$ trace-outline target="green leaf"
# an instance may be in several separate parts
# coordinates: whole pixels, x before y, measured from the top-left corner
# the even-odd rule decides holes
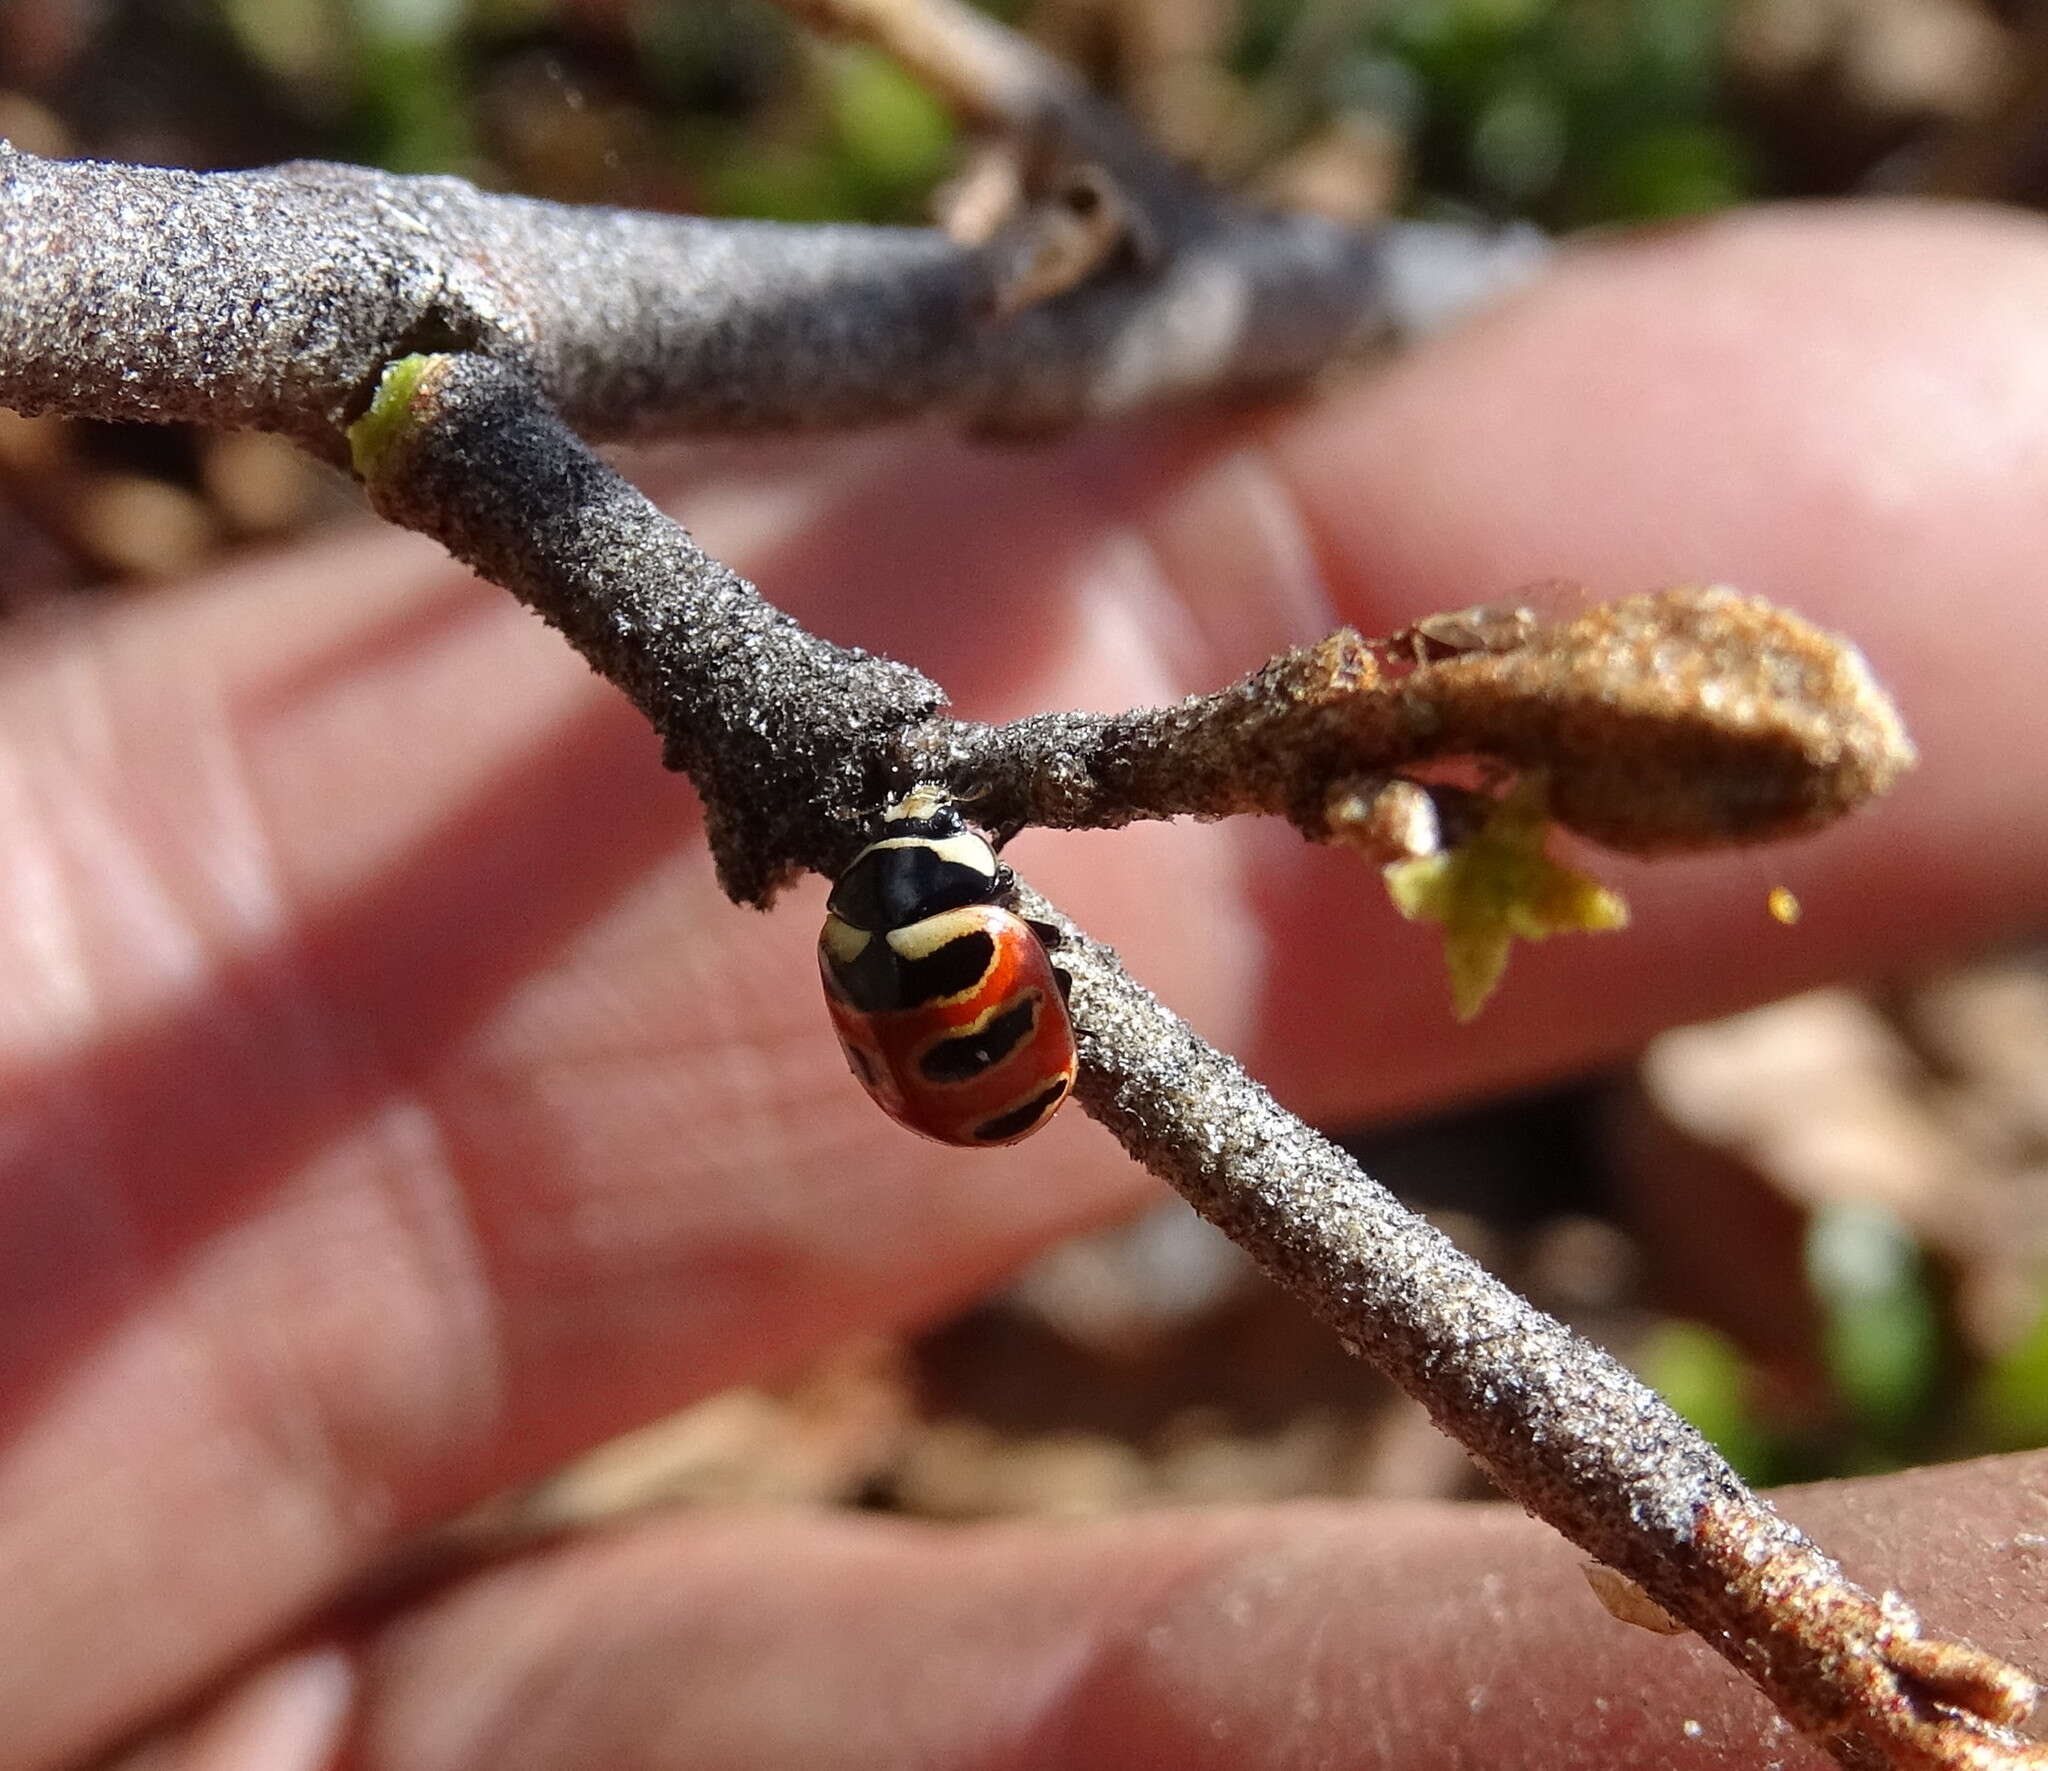
[[[1541,783],[1529,777],[1496,802],[1479,830],[1466,842],[1437,854],[1393,863],[1383,870],[1389,895],[1405,917],[1439,924],[1455,1010],[1460,1020],[1471,1020],[1502,977],[1514,940],[1541,940],[1556,934],[1611,931],[1627,926],[1626,901],[1599,882],[1550,858],[1546,849],[1551,826]]]
[[[367,481],[375,479],[385,453],[410,419],[411,401],[422,377],[438,358],[430,354],[414,353],[390,365],[383,373],[369,409],[349,427],[347,434],[352,464],[358,476]]]

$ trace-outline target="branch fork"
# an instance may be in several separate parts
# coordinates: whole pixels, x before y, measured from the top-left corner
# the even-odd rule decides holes
[[[828,426],[938,412],[984,429],[1026,431],[1155,402],[1296,386],[1385,326],[1403,238],[1243,210],[1201,187],[1029,46],[947,0],[791,0],[797,10],[877,39],[1012,148],[1010,169],[941,230],[793,229],[562,209],[434,181],[312,165],[217,177],[39,160],[0,145],[0,284],[22,321],[0,328],[0,401],[20,409],[273,429],[355,466],[379,512],[429,536],[536,610],[639,707],[702,796],[721,883],[738,903],[764,906],[801,870],[835,872],[865,840],[875,811],[914,784],[945,786],[998,830],[1256,813],[1286,817],[1308,836],[1419,860],[1457,847],[1501,779],[1541,778],[1548,816],[1583,837],[1639,855],[1763,840],[1816,828],[1883,792],[1913,756],[1896,714],[1852,648],[1784,612],[1718,587],[1662,591],[1557,619],[1468,613],[1377,643],[1343,632],[1179,705],[1107,716],[1054,713],[993,726],[950,719],[941,688],[908,666],[824,641],[769,604],[597,456],[591,438]],[[1857,1588],[1648,1389],[1474,1265],[1158,1003],[1100,946],[1025,886],[1019,909],[1055,931],[1082,1052],[1081,1106],[1328,1321],[1349,1349],[1386,1369],[1523,1504],[1720,1653],[1845,1766],[2048,1767],[2048,1753],[2019,1739],[2034,1685],[1988,1654],[1926,1637],[1905,1602]]]

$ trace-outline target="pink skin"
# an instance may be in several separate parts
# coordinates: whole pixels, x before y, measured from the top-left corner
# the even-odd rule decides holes
[[[1128,1211],[1152,1189],[1078,1113],[1016,1149],[968,1159],[893,1129],[846,1076],[816,991],[817,884],[765,919],[718,898],[684,791],[629,712],[540,626],[409,538],[363,533],[14,638],[0,683],[0,1582],[11,1628],[0,1664],[0,1771],[55,1768],[197,1701],[171,1762],[325,1766],[1210,1766],[1756,1763],[1783,1752],[1756,1705],[1699,1651],[1612,1623],[1544,1532],[1497,1512],[1308,1509],[944,1537],[862,1521],[672,1519],[472,1582],[332,1653],[303,1651],[321,1603],[409,1534],[601,1437],[724,1384],[777,1372],[853,1332],[929,1321],[1057,1237]],[[2039,750],[2048,621],[2048,230],[2000,214],[1871,208],[1768,212],[1583,251],[1495,316],[1322,403],[1012,455],[895,439],[806,452],[801,474],[695,462],[678,505],[704,538],[823,630],[914,657],[978,714],[1176,697],[1345,619],[1376,632],[1568,573],[1605,595],[1710,575],[1854,633],[1901,698],[1926,762],[1883,808],[1798,848],[1612,873],[1634,896],[1634,931],[1520,955],[1498,1003],[1471,1029],[1449,1020],[1437,954],[1354,865],[1248,823],[1023,840],[1011,857],[1192,1018],[1313,1114],[1356,1119],[1561,1072],[1626,1050],[1657,1025],[1986,942],[2038,915],[2048,803],[2012,765]],[[1936,1622],[2040,1664],[2047,1577],[2011,1533],[2040,1527],[2040,1460],[1800,1499],[1801,1519],[1837,1521],[1871,1579],[1913,1584]],[[1788,931],[1762,905],[1781,881],[1807,906]]]

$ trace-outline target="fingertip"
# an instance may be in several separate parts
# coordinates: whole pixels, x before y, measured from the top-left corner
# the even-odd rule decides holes
[[[758,1513],[661,1519],[464,1581],[368,1644],[365,1767],[450,1771],[531,1765],[667,1763],[681,1741],[692,1761],[748,1770],[890,1764],[1000,1771],[1281,1771],[1308,1763],[1389,1768],[1424,1763],[1731,1771],[1801,1750],[1790,1726],[1698,1637],[1653,1633],[1612,1616],[1588,1587],[1580,1551],[1507,1506],[1304,1504],[1261,1510],[1200,1509],[1096,1521],[941,1528],[902,1521]],[[1926,1601],[1930,1637],[1968,1630],[1988,1652],[2039,1663],[2042,1568],[2025,1528],[2038,1504],[2041,1458],[2000,1460],[1789,1493],[1784,1508],[1851,1558],[1851,1573]]]
[[[1824,620],[1864,611],[1897,583],[1929,583],[1922,561],[1983,560],[1987,540],[2036,530],[2032,490],[2048,444],[2048,225],[2004,211],[1911,203],[1761,208],[1583,245],[1560,254],[1551,272],[1470,326],[1443,337],[1342,397],[1299,410],[1273,428],[1270,444],[1313,526],[1343,615],[1366,622],[1490,599],[1547,577],[1583,582],[1601,596],[1714,579],[1806,607]]]

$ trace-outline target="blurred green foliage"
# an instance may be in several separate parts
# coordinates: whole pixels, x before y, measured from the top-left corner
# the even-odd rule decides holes
[[[2048,1310],[2044,1310],[2028,1333],[1980,1372],[1972,1392],[1969,1420],[1974,1449],[2009,1451],[2048,1446]]]
[[[212,0],[244,59],[292,98],[311,129],[329,135],[304,147],[409,172],[446,172],[548,195],[612,197],[778,219],[919,220],[954,154],[955,128],[940,104],[887,58],[862,46],[811,40],[766,0],[637,0],[588,19],[542,0]]]
[[[1712,1440],[1748,1479],[1767,1483],[1882,1471],[1938,1460],[2048,1446],[2048,1311],[2008,1349],[1971,1372],[1953,1333],[1942,1278],[1909,1228],[1889,1212],[1865,1203],[1845,1203],[1818,1211],[1809,1225],[1804,1252],[1808,1289],[1818,1327],[1819,1367],[1828,1397],[1820,1410],[1773,1405],[1768,1377],[1733,1340],[1712,1327],[1676,1320],[1660,1323],[1636,1347],[1639,1373]]]
[[[1475,211],[1565,226],[1692,213],[1736,202],[1756,188],[1751,156],[1725,97],[1726,0],[1249,0],[1239,66],[1255,83],[1265,69],[1290,63],[1288,44],[1312,9],[1326,4],[1355,17],[1341,53],[1317,67],[1323,108],[1360,107],[1391,115],[1411,142],[1415,165],[1414,205],[1425,211]]]
[[[536,0],[210,0],[253,64],[306,99],[308,115],[341,112],[334,150],[402,170],[459,172],[492,183],[532,183],[492,137],[489,86],[508,61],[537,55],[547,62],[553,89],[522,88],[518,103],[589,106],[595,93],[636,118],[626,147],[584,130],[586,151],[619,162],[649,152],[669,163],[653,183],[711,211],[796,219],[915,220],[953,153],[954,127],[927,95],[880,55],[807,37],[766,0],[626,0],[607,8],[573,8]],[[1243,0],[1226,70],[1250,112],[1286,121],[1269,135],[1278,148],[1336,117],[1367,115],[1404,141],[1413,176],[1408,206],[1423,213],[1526,217],[1558,227],[1710,210],[1750,194],[1759,183],[1753,156],[1725,101],[1726,0]],[[1030,5],[990,0],[989,10],[1028,23]]]
[[[1890,1462],[1889,1451],[1907,1452],[1935,1402],[1944,1354],[1942,1317],[1923,1252],[1908,1229],[1892,1214],[1869,1204],[1844,1203],[1818,1211],[1808,1231],[1805,1253],[1807,1281],[1820,1315],[1822,1361],[1853,1430],[1879,1462]]]
[[[722,213],[804,221],[843,219],[920,220],[927,192],[949,167],[955,134],[947,114],[927,93],[884,56],[862,47],[841,45],[822,50],[813,77],[817,107],[799,132],[768,135],[744,127],[680,133],[690,159],[699,164],[710,207]]]

